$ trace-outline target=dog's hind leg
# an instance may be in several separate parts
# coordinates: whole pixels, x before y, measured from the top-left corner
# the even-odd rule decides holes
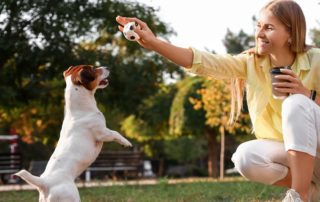
[[[98,136],[98,141],[110,142],[113,141],[117,142],[122,145],[127,146],[132,146],[132,145],[129,141],[116,131],[111,130],[107,128],[106,127],[103,131],[103,133]]]
[[[45,202],[80,202],[80,198],[78,190],[76,185],[72,182],[66,182],[64,183],[63,183],[54,187],[50,190],[50,194],[48,196],[48,200]]]

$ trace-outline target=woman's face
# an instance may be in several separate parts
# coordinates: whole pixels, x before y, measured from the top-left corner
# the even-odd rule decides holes
[[[271,54],[280,54],[284,51],[286,51],[290,50],[290,47],[288,41],[290,37],[290,35],[285,26],[273,15],[271,11],[267,10],[263,10],[260,14],[260,17],[257,23],[256,30],[255,34],[258,52],[258,53],[262,55]]]

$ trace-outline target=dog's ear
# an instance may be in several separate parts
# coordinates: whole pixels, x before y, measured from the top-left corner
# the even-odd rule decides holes
[[[93,81],[96,79],[96,75],[93,66],[89,65],[78,65],[76,66],[70,66],[67,70],[63,72],[63,74],[65,78],[70,75],[71,75],[71,79],[73,84],[76,85],[81,85],[85,87],[86,89],[90,90],[94,89]]]
[[[95,79],[95,72],[92,66],[83,66],[79,73],[79,81],[81,85],[82,85],[89,90],[92,90],[93,88],[91,84]]]
[[[70,66],[67,70],[66,69],[63,73],[64,78],[68,77],[70,75],[72,76],[72,80],[74,84],[79,85],[79,83],[75,80],[78,80],[74,77],[77,77],[78,72],[81,71],[82,67],[83,69],[83,65],[78,65],[76,66]]]
[[[72,74],[71,73],[72,68],[73,70],[73,66],[70,66],[68,69],[63,72],[63,75],[65,79],[68,75]]]

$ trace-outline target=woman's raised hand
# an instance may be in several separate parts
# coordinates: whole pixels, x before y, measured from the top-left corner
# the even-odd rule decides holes
[[[142,46],[147,49],[151,49],[152,50],[154,49],[153,46],[155,43],[157,39],[152,31],[151,31],[146,23],[136,18],[132,18],[126,17],[118,16],[117,15],[116,20],[120,25],[119,24],[118,29],[122,32],[123,32],[123,28],[127,23],[131,22],[135,22],[139,24],[140,28],[141,29],[135,28],[136,29],[132,30],[138,34],[140,38],[137,42]]]
[[[119,16],[118,17],[117,15],[116,20],[120,25],[118,27],[121,32],[123,32],[123,29],[126,24],[130,22],[135,22],[139,24],[140,28],[134,28],[134,32],[139,35],[140,39],[137,42],[143,47],[147,49],[149,49],[156,52],[180,66],[187,67],[191,67],[193,59],[193,53],[191,49],[178,47],[167,42],[157,38],[154,34],[149,28],[146,23],[136,18],[131,18]]]

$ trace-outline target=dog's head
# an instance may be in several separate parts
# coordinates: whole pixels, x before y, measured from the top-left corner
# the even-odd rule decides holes
[[[97,68],[91,65],[80,65],[76,66],[72,66],[70,67],[65,71],[63,73],[65,80],[70,76],[71,78],[71,82],[75,85],[79,86],[83,86],[85,88],[90,91],[95,90],[99,88],[104,88],[108,85],[108,81],[107,78],[109,75],[109,70],[106,69],[108,68],[102,67],[97,67]]]

